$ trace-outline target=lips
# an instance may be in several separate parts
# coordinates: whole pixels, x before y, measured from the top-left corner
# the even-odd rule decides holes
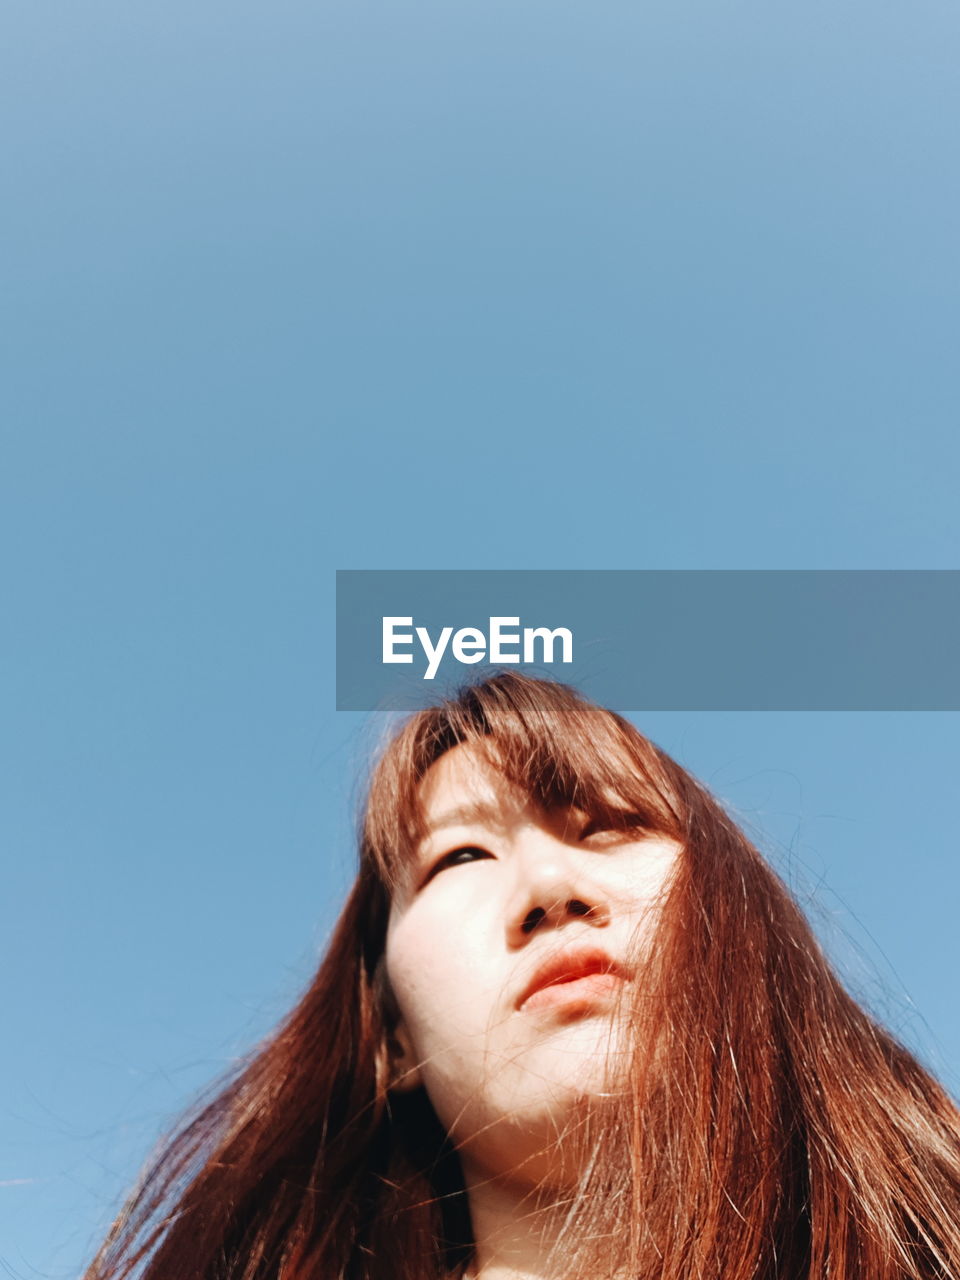
[[[548,957],[537,969],[518,997],[515,1005],[519,1010],[536,994],[557,987],[556,998],[561,1000],[564,995],[562,988],[569,987],[569,995],[602,994],[615,988],[619,980],[625,980],[628,976],[625,970],[604,951],[597,948],[580,948],[570,950]],[[538,1003],[547,1002],[545,996]]]

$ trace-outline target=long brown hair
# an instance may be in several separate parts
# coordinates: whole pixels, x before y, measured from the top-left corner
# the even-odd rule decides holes
[[[642,826],[678,840],[683,852],[660,913],[642,984],[645,1034],[638,1039],[630,1091],[601,1121],[564,1240],[616,1238],[617,1273],[648,1280],[960,1280],[960,1114],[941,1086],[845,992],[790,894],[729,816],[698,782],[625,720],[561,685],[506,671],[467,687],[456,697],[414,715],[390,742],[373,772],[361,831],[359,872],[318,972],[297,1007],[212,1097],[200,1102],[151,1164],[85,1275],[90,1280],[422,1280],[461,1275],[471,1255],[470,1218],[458,1162],[422,1090],[399,1095],[389,1091],[390,1016],[381,963],[391,893],[422,827],[417,788],[429,766],[451,747],[468,742],[545,809],[574,805],[611,826]]]

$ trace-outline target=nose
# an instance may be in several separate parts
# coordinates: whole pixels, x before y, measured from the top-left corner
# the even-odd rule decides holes
[[[590,855],[573,848],[540,828],[529,828],[518,840],[513,859],[515,878],[506,915],[508,939],[511,946],[521,946],[531,934],[541,929],[558,928],[574,920],[581,920],[597,928],[609,924],[611,913],[607,896],[589,874],[585,861]]]

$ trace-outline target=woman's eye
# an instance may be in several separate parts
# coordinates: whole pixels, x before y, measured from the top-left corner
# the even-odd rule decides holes
[[[427,881],[439,872],[448,868],[465,864],[473,861],[492,858],[493,854],[481,847],[468,845],[459,847],[443,855],[433,866],[428,873]]]

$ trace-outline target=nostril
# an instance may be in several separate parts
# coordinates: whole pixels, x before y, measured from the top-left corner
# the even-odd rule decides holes
[[[594,914],[596,909],[579,900],[571,900],[566,905],[567,912],[571,915],[585,917]]]
[[[521,929],[524,934],[528,934],[534,930],[546,914],[543,908],[537,907],[530,910],[522,922]]]

